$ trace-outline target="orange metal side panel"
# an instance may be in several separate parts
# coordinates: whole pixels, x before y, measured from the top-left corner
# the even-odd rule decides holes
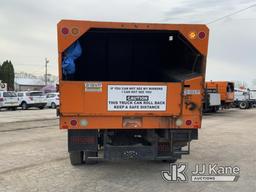
[[[154,115],[158,116],[162,116],[179,115],[181,108],[181,95],[182,97],[181,83],[161,83],[129,82],[102,82],[102,92],[85,92],[85,82],[62,81],[60,84],[61,105],[60,110],[61,114],[66,115],[75,115],[77,114],[89,116],[132,116],[136,115],[140,116],[144,115],[145,116],[150,116]],[[108,85],[141,85],[139,86],[146,85],[167,85],[167,92],[166,111],[153,112],[147,111],[148,112],[142,111],[107,111],[107,94],[108,96],[107,90]]]
[[[86,129],[98,129],[119,128],[123,128],[124,117],[131,116],[138,116],[142,121],[141,128],[201,128],[201,116],[202,90],[204,86],[205,67],[208,45],[208,29],[205,25],[181,24],[156,24],[100,22],[85,21],[63,20],[58,25],[58,41],[59,63],[60,95],[61,102],[60,107],[61,118],[60,119],[60,127],[66,129]],[[85,82],[62,81],[62,71],[61,67],[62,57],[62,53],[74,42],[90,28],[105,28],[128,29],[157,30],[179,30],[201,54],[205,57],[202,63],[202,76],[178,83],[157,83],[135,82],[102,82],[102,92],[85,92]],[[166,110],[164,111],[108,111],[107,104],[107,88],[108,84],[115,85],[167,85]],[[197,34],[202,31],[207,35],[203,39],[195,38],[189,38],[189,33],[194,32]],[[182,126],[178,127],[174,124],[177,118],[182,118],[184,123]],[[77,126],[70,126],[70,120],[74,118],[78,121]],[[195,92],[200,94],[190,94],[184,95],[185,90],[195,90]],[[189,102],[193,102],[197,108],[191,110],[188,109]],[[82,126],[79,121],[85,119],[89,122],[86,126]],[[62,31],[63,27],[69,30],[69,34],[63,35]],[[192,121],[193,123],[189,125],[185,124],[186,120]],[[74,28],[77,33],[75,34],[71,34]],[[186,87],[183,85],[190,85]]]

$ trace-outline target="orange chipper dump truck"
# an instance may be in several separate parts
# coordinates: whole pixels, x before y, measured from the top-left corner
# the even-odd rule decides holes
[[[68,147],[71,163],[74,165],[91,162],[97,160],[99,150],[105,160],[135,159],[176,161],[184,154],[189,154],[191,140],[198,138],[198,130],[201,126],[202,114],[202,105],[208,41],[208,29],[205,25],[121,23],[63,20],[58,23],[59,82],[60,100],[60,129],[68,129]]]
[[[220,93],[221,97],[221,103],[222,107],[229,108],[233,104],[234,100],[234,82],[224,81],[207,81],[206,84],[206,88],[211,89],[217,89],[218,93]]]

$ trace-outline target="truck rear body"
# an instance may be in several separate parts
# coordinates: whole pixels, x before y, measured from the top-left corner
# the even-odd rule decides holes
[[[60,82],[59,86],[60,96],[60,129],[69,129],[69,151],[96,151],[91,149],[86,141],[83,147],[89,148],[82,150],[81,146],[75,145],[72,138],[81,136],[87,140],[92,135],[96,137],[90,141],[95,141],[97,145],[102,141],[100,145],[104,146],[105,159],[117,159],[127,154],[128,158],[157,159],[157,152],[153,150],[147,156],[145,151],[131,148],[131,144],[147,140],[144,144],[149,142],[149,138],[156,137],[158,142],[153,142],[148,146],[155,148],[152,143],[157,143],[159,148],[159,140],[163,139],[169,147],[168,151],[172,142],[169,135],[180,135],[187,142],[197,138],[197,129],[201,127],[201,116],[208,40],[208,28],[204,25],[145,24],[100,22],[63,20],[58,25],[59,73]],[[72,47],[81,49],[81,53],[78,58],[74,60],[75,66],[71,75],[64,71],[63,64]],[[168,153],[168,157],[177,158],[172,153]],[[111,149],[106,153],[107,145],[111,145]],[[184,143],[177,147],[180,151]]]

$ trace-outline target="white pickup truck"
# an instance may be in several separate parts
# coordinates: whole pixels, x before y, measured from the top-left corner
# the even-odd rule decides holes
[[[18,92],[19,104],[20,107],[24,110],[25,110],[32,107],[36,107],[40,109],[42,109],[46,106],[47,102],[47,101],[43,93],[44,92],[36,91],[29,91],[25,92]]]

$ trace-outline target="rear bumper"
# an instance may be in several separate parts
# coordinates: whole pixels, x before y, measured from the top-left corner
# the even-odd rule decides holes
[[[201,127],[201,119],[199,115],[191,116],[171,116],[167,117],[149,116],[139,116],[135,117],[123,116],[94,116],[96,117],[88,116],[64,116],[60,115],[60,128],[63,129],[120,129],[155,129],[170,128],[185,129],[183,128],[192,129],[197,129]],[[177,119],[182,119],[182,125],[177,126]],[[76,125],[70,123],[74,120],[77,122]],[[188,124],[187,121],[191,121]]]
[[[12,108],[17,107],[19,106],[18,102],[14,102],[10,104],[11,103],[8,103],[0,102],[0,108],[5,108],[14,107]]]

